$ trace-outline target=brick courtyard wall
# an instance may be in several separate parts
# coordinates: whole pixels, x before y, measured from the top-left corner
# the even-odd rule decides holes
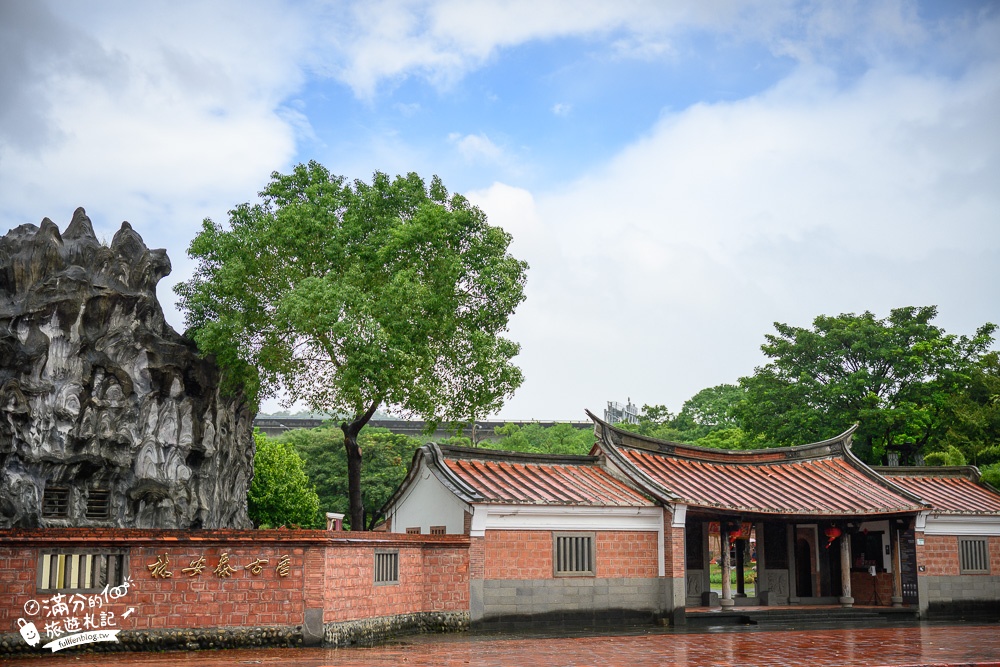
[[[457,550],[452,546],[435,547],[426,543],[419,535],[391,534],[401,540],[382,540],[375,545],[381,550],[399,550],[399,582],[391,584],[375,584],[374,548],[370,545],[331,544],[328,548],[326,561],[324,622],[328,623],[433,611],[462,611],[468,609],[468,549]]]
[[[67,529],[0,531],[0,639],[18,631],[18,618],[36,623],[44,643],[63,633],[102,627],[128,633],[189,631],[184,636],[198,643],[200,635],[215,629],[285,628],[273,636],[287,644],[320,639],[327,625],[367,619],[397,617],[420,620],[422,613],[447,612],[458,618],[468,615],[469,554],[467,537],[312,531],[176,531]],[[39,563],[42,553],[95,553],[127,551],[129,587],[116,590],[117,597],[95,590],[58,592],[37,589]],[[374,578],[375,550],[398,552],[399,572],[398,583],[376,584]],[[58,623],[50,637],[44,630]],[[15,643],[24,644],[18,634]]]
[[[555,576],[553,564],[553,530],[486,530],[484,538],[473,538],[472,554],[473,621],[522,623],[536,619],[559,620],[590,620],[613,621],[631,618],[649,618],[661,612],[662,581],[659,575],[657,533],[652,531],[595,531],[595,576]],[[482,579],[477,580],[477,541],[481,539],[483,558]]]
[[[985,614],[992,618],[1000,617],[1000,537],[995,536],[987,537],[990,567],[989,573],[961,573],[958,543],[960,537],[953,535],[927,535],[918,531],[917,535],[917,563],[925,569],[918,571],[918,581],[921,612],[928,617]],[[923,545],[918,544],[923,539]]]
[[[665,576],[669,578],[683,578],[685,574],[685,535],[683,527],[671,527],[672,518],[670,514],[665,511],[664,516],[664,554]]]
[[[552,533],[548,531],[534,530],[489,530],[485,532],[484,547],[484,579],[523,580],[553,579],[552,552],[553,548]]]
[[[925,566],[925,571],[917,574],[924,576],[957,576],[959,573],[958,536],[924,535],[924,546],[917,546],[918,562]]]
[[[599,532],[596,536],[596,564],[598,577],[617,578],[658,578],[658,537],[656,533],[645,531],[617,531],[615,532]]]

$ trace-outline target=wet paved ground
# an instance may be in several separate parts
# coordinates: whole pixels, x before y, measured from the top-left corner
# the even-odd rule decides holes
[[[404,666],[408,667],[611,666],[643,667],[728,665],[817,667],[882,666],[1000,665],[1000,625],[954,625],[918,624],[901,627],[760,631],[729,629],[683,632],[642,627],[614,634],[591,635],[531,636],[463,634],[413,636],[389,645],[370,648],[320,649],[271,649],[130,654],[87,654],[38,656],[10,662],[21,667],[73,666],[77,667],[194,665],[210,667],[240,667],[244,665],[287,665],[293,667],[319,667]]]

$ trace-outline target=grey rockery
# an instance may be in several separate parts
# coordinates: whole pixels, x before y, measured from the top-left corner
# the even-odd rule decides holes
[[[85,210],[78,208],[63,234],[48,217],[38,226],[26,223],[0,238],[0,527],[95,526],[155,528],[248,528],[246,492],[253,472],[252,414],[240,390],[224,389],[217,364],[199,354],[193,342],[175,332],[166,322],[156,296],[156,285],[172,268],[164,250],[150,250],[126,221],[108,245],[98,240]]]

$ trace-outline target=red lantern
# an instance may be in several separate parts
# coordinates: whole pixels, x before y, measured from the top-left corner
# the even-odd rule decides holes
[[[835,526],[832,526],[825,529],[824,534],[827,536],[828,540],[826,547],[828,549],[836,539],[842,535],[842,530]]]

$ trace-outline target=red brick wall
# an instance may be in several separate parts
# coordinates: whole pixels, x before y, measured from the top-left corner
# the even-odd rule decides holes
[[[596,536],[596,576],[604,578],[658,578],[657,534],[649,531],[622,531],[620,532],[598,532]]]
[[[540,531],[488,530],[485,534],[485,566],[484,579],[553,579],[552,547],[552,536],[550,531]]]
[[[246,542],[225,545],[175,544],[168,548],[152,546],[132,549],[130,571],[133,585],[123,600],[137,610],[128,628],[135,629],[229,627],[278,625],[296,625],[302,623],[304,607],[304,586],[303,567],[305,548],[258,547]],[[168,560],[171,578],[153,578],[148,566],[165,556]],[[213,572],[224,553],[228,555],[230,565],[239,568],[227,578],[221,578]],[[279,578],[275,567],[283,555],[291,556],[291,569],[288,576]],[[207,567],[199,575],[191,576],[182,571],[203,556]],[[257,558],[269,560],[257,576],[243,568]],[[312,547],[311,551],[321,552],[322,548]]]
[[[954,576],[960,574],[960,565],[958,549],[958,536],[925,535],[917,532],[917,538],[924,538],[924,546],[917,545],[917,555],[918,565],[925,565],[925,571],[917,574],[927,576]],[[987,537],[990,562],[990,575],[1000,575],[1000,537]]]
[[[485,576],[485,537],[472,537],[469,551],[470,571],[470,578],[474,580],[482,580]]]
[[[958,552],[958,538],[954,536],[923,535],[924,544],[920,547],[919,543],[922,533],[917,533],[918,544],[917,549],[917,562],[926,568],[921,573],[918,566],[918,575],[929,576],[954,576],[960,574]]]
[[[48,618],[45,609],[30,618],[23,609],[29,599],[44,603],[57,593],[36,591],[38,553],[46,551],[129,549],[131,586],[122,598],[104,601],[104,612],[115,612],[115,628],[131,630],[302,625],[305,609],[323,609],[325,623],[427,611],[460,611],[468,609],[469,539],[461,536],[404,536],[381,533],[330,533],[323,531],[165,531],[50,529],[42,531],[0,531],[0,633],[17,632],[17,618],[28,617],[42,631],[45,623],[68,618],[70,614]],[[374,554],[376,548],[399,550],[399,584],[374,585]],[[234,569],[228,577],[219,577],[214,571],[225,553]],[[203,556],[206,565],[199,575],[190,575],[182,571]],[[148,566],[164,561],[171,576],[154,577]],[[276,566],[283,555],[291,557],[287,576],[279,576]],[[257,575],[248,567],[254,559],[267,559]],[[128,608],[135,609],[127,618],[121,618]]]
[[[552,532],[531,530],[488,530],[483,539],[484,564],[483,579],[495,580],[554,579],[552,560],[553,550]],[[620,577],[643,578],[658,576],[657,533],[648,531],[599,531],[595,533],[597,577],[608,578]],[[476,545],[474,541],[472,558],[475,563]],[[681,559],[683,562],[683,541],[681,541]]]
[[[422,551],[423,559],[425,611],[457,611],[469,609],[469,588],[470,566],[468,552],[463,552],[453,549],[444,549],[424,548]]]
[[[664,576],[668,578],[681,578],[685,576],[685,538],[684,527],[671,527],[672,517],[670,513],[664,511]]]

